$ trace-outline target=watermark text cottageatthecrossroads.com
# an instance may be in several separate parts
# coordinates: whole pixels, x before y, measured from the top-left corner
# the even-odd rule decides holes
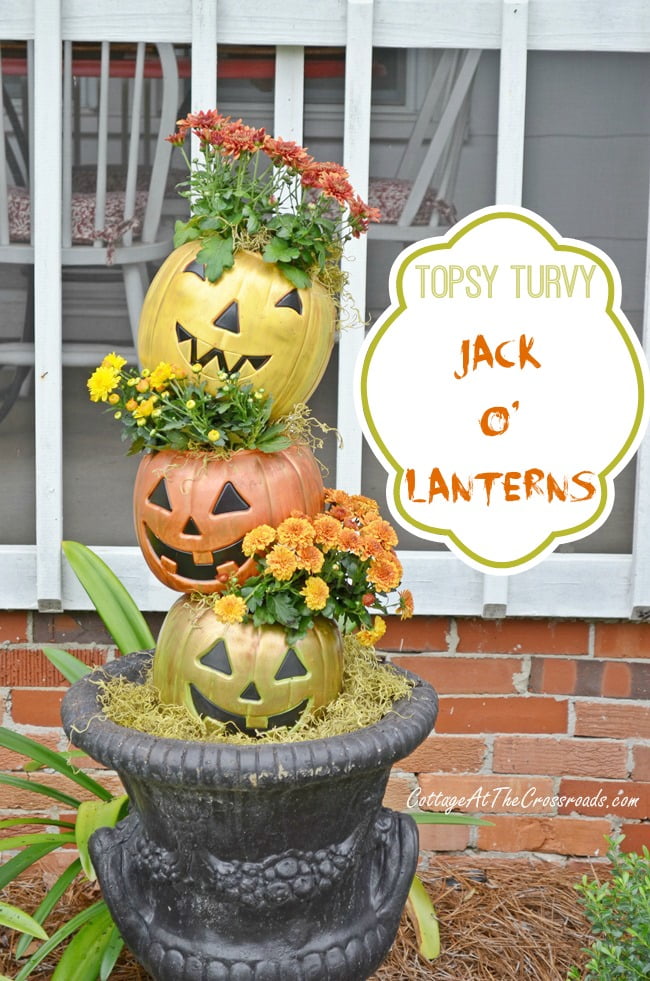
[[[591,795],[547,795],[539,794],[535,786],[531,786],[523,793],[516,793],[507,785],[485,789],[480,785],[471,795],[460,795],[446,794],[441,791],[423,794],[419,784],[408,797],[407,807],[432,809],[449,813],[456,809],[472,808],[479,811],[502,810],[513,808],[528,810],[532,812],[572,806],[576,808],[626,808],[638,806],[640,797],[630,796],[620,789],[611,797],[601,789]]]

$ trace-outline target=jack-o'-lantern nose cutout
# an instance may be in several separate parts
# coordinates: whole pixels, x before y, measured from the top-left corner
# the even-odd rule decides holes
[[[212,511],[213,515],[249,510],[250,506],[235,489],[232,483],[228,480],[221,491]]]
[[[186,266],[183,271],[195,274],[202,280],[206,279],[205,265],[200,263],[196,260],[194,260]]]
[[[244,701],[257,702],[261,702],[262,698],[257,687],[253,681],[241,692],[240,698]]]
[[[282,663],[274,676],[275,680],[284,680],[299,677],[303,677],[309,674],[309,672],[299,659],[293,648],[289,648]]]
[[[150,495],[149,498],[149,502],[156,505],[171,513],[172,509],[169,499],[164,477],[163,476]]]
[[[215,326],[237,334],[240,334],[239,313],[237,301],[233,301],[214,321]]]
[[[294,289],[288,293],[275,303],[275,308],[287,308],[292,309],[300,315],[303,309],[301,299],[297,289]]]
[[[183,528],[183,534],[190,535],[199,536],[202,534],[200,530],[193,519],[190,517]]]
[[[223,640],[219,640],[204,656],[200,658],[200,663],[214,670],[226,675],[232,676],[233,672],[232,667],[226,646]]]

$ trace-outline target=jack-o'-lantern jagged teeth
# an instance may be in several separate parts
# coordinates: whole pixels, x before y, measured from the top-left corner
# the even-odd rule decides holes
[[[189,364],[193,365],[199,363],[203,369],[216,359],[219,371],[230,373],[240,372],[249,365],[253,372],[259,370],[270,361],[271,355],[241,355],[237,352],[229,352],[219,348],[209,347],[202,354],[198,354],[199,346],[198,339],[177,322],[176,327],[176,335],[179,345],[189,341],[189,350],[180,348]]]
[[[249,725],[250,719],[243,715],[239,715],[222,708],[204,695],[194,684],[190,683],[189,688],[193,704],[196,710],[201,716],[211,718],[222,723],[234,725],[235,729],[251,735],[255,733],[256,729],[263,729],[294,725],[308,707],[309,699],[305,699],[298,705],[285,712],[270,716],[259,716],[255,721],[255,725]]]
[[[201,552],[184,551],[167,544],[157,537],[150,528],[145,526],[147,537],[152,548],[160,560],[165,559],[167,565],[173,563],[176,567],[173,573],[184,578],[205,582],[216,580],[219,574],[218,568],[229,562],[234,562],[239,566],[245,560],[241,547],[243,538],[221,549],[207,553]],[[210,555],[209,562],[200,561]]]

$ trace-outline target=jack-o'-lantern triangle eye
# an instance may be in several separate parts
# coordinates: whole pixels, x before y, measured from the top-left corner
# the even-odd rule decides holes
[[[241,496],[229,480],[224,486],[213,508],[212,513],[216,515],[238,511],[250,510],[250,506]]]
[[[232,667],[224,640],[219,640],[200,660],[201,664],[207,667],[226,675],[233,675]]]
[[[276,308],[288,308],[294,310],[296,313],[301,314],[303,309],[302,302],[297,289],[293,289],[274,304]]]
[[[169,500],[164,476],[158,483],[148,498],[150,503],[154,504],[170,512],[173,510]]]
[[[289,648],[282,663],[274,676],[275,680],[284,680],[292,678],[303,677],[309,673],[306,667],[302,664],[293,648]]]
[[[195,259],[189,264],[185,267],[184,272],[189,272],[199,276],[200,279],[205,280],[206,276],[205,265],[200,263]]]
[[[233,301],[213,322],[215,327],[218,327],[234,333],[240,333],[238,305],[237,301]]]

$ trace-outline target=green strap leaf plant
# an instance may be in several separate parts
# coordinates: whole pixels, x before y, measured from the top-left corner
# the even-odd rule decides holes
[[[93,670],[68,651],[51,647],[46,647],[44,652],[50,661],[72,685]]]
[[[435,909],[421,880],[415,875],[407,900],[407,910],[413,924],[420,954],[428,960],[435,960],[440,955],[440,938],[438,921]]]
[[[91,861],[88,849],[89,838],[99,827],[113,827],[125,814],[128,808],[128,795],[124,794],[109,801],[100,801],[96,800],[83,802],[78,809],[77,819],[75,827],[75,837],[83,870],[89,880],[96,881],[96,874]]]
[[[117,960],[124,947],[124,942],[119,931],[118,927],[114,924],[112,932],[105,947],[99,974],[100,981],[105,981],[109,978]]]
[[[415,931],[419,952],[426,960],[435,960],[439,955],[441,950],[438,920],[434,906],[420,878],[416,875],[410,888],[406,907]],[[416,812],[408,811],[411,818],[418,824],[491,826],[493,822],[470,815],[460,813]]]
[[[52,981],[96,981],[101,967],[106,949],[112,938],[114,927],[114,923],[108,908],[102,903],[95,906],[96,914],[79,929],[65,950],[52,976]]]
[[[125,587],[112,571],[102,560],[83,544],[72,541],[65,541],[62,545],[64,553],[76,576],[94,604],[98,613],[122,654],[134,651],[151,649],[155,644],[152,634],[143,616]]]
[[[47,917],[56,905],[69,886],[81,872],[81,863],[79,859],[75,859],[71,864],[59,877],[47,893],[33,915],[33,919],[39,924],[43,924]],[[15,954],[16,959],[22,958],[29,945],[31,938],[25,934],[17,943]]]
[[[0,925],[5,926],[23,933],[31,937],[37,937],[40,939],[47,940],[48,936],[41,926],[28,914],[19,908],[9,904],[0,901]]]
[[[0,734],[3,746],[15,752],[26,756],[43,766],[53,769],[60,773],[90,793],[104,800],[110,800],[112,795],[95,780],[84,773],[72,767],[62,754],[49,748],[22,734],[15,732],[4,727],[0,727]]]
[[[47,941],[42,944],[22,967],[16,976],[15,981],[27,981],[31,973],[60,943],[78,930],[84,924],[96,917],[99,910],[106,909],[105,901],[101,900],[77,914],[59,928]],[[71,981],[68,977],[65,981]]]

